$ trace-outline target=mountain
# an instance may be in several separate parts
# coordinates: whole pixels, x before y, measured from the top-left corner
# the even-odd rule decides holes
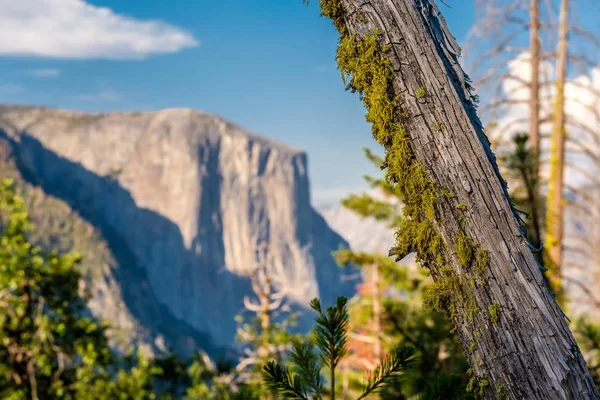
[[[188,109],[170,109],[152,112],[93,114],[26,106],[0,106],[0,143],[2,174],[16,177],[28,202],[36,227],[36,240],[44,246],[58,246],[62,251],[79,250],[84,255],[83,271],[93,295],[89,310],[93,315],[114,325],[113,338],[118,345],[138,344],[159,352],[169,347],[184,354],[200,346],[214,353],[233,345],[236,328],[235,316],[243,311],[243,298],[252,295],[248,276],[262,259],[272,267],[276,286],[285,291],[290,301],[301,308],[317,295],[328,305],[339,295],[353,295],[356,282],[353,272],[337,267],[331,252],[347,244],[310,205],[306,154],[300,151],[256,135],[214,115]]]
[[[377,252],[385,253],[394,245],[394,230],[387,227],[385,223],[378,221],[373,218],[364,218],[346,208],[339,202],[337,203],[328,203],[316,205],[316,208],[325,219],[330,227],[341,235],[349,244],[350,248],[356,251]],[[377,190],[370,190],[367,194],[374,198],[384,200],[390,200]]]
[[[364,218],[344,207],[340,202],[336,204],[323,204],[315,206],[319,213],[323,216],[327,223],[334,231],[339,233],[348,243],[350,248],[356,251],[387,253],[394,244],[395,240],[394,229],[388,227],[384,222],[378,221],[373,218]],[[374,198],[393,202],[398,201],[385,195],[381,191],[375,190],[371,190],[366,193]],[[416,265],[414,259],[414,254],[410,254],[400,262],[401,264],[414,267]]]

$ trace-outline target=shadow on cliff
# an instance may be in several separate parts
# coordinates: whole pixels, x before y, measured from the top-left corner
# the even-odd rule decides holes
[[[23,179],[30,184],[41,187],[45,193],[60,199],[70,206],[73,210],[97,229],[108,244],[117,265],[110,265],[114,277],[120,286],[120,294],[131,314],[141,326],[153,339],[160,335],[166,337],[175,353],[188,354],[195,349],[201,348],[214,357],[225,357],[226,349],[214,345],[209,335],[200,332],[184,321],[175,317],[167,308],[157,300],[150,286],[145,270],[117,230],[111,226],[111,222],[125,213],[134,213],[137,220],[144,221],[144,226],[151,226],[155,232],[167,233],[171,239],[168,246],[176,246],[175,251],[184,254],[189,251],[184,244],[182,234],[174,223],[156,212],[138,207],[129,192],[125,189],[112,177],[102,177],[88,170],[80,164],[69,160],[44,147],[40,141],[26,133],[20,133],[18,140],[12,139],[0,128],[0,139],[8,142],[15,158],[16,165]]]

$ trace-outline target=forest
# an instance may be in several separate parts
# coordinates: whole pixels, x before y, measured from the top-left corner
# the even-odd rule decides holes
[[[304,335],[293,329],[299,319],[273,281],[275,273],[265,261],[249,277],[254,296],[245,302],[245,314],[237,316],[237,341],[243,350],[234,357],[212,358],[202,350],[189,359],[174,353],[153,356],[136,347],[119,353],[110,346],[109,325],[86,312],[90,298],[79,265],[92,255],[65,251],[35,242],[36,231],[19,182],[4,175],[0,184],[0,398],[13,400],[74,399],[320,399],[324,400],[385,399],[600,399],[600,340],[599,189],[594,172],[599,158],[600,87],[593,80],[599,64],[589,56],[599,51],[600,40],[569,16],[577,0],[476,0],[477,21],[461,50],[443,18],[445,4],[431,0],[319,0],[321,16],[331,20],[340,36],[335,57],[345,88],[360,98],[375,142],[363,155],[382,174],[363,177],[373,192],[351,194],[341,205],[363,219],[375,219],[395,231],[395,246],[379,253],[340,248],[333,255],[340,268],[359,267],[362,279],[355,296],[327,305],[317,297],[307,304],[314,319],[312,331]],[[469,54],[469,45],[487,43],[485,54]],[[417,266],[403,264],[412,253]]]

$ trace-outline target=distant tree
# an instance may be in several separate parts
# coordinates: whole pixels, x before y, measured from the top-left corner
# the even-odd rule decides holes
[[[111,352],[106,334],[106,327],[85,316],[86,298],[80,294],[81,275],[76,268],[82,257],[73,253],[61,255],[56,252],[46,252],[29,242],[28,235],[33,229],[23,199],[15,194],[15,185],[13,179],[3,179],[0,183],[0,398],[9,400],[78,399],[96,400],[123,399],[134,400],[168,398],[155,391],[156,378],[162,375],[163,370],[142,353],[135,351],[124,357],[118,357]]]
[[[254,314],[248,321],[242,314],[236,317],[239,324],[237,339],[242,346],[242,354],[235,369],[236,374],[235,381],[250,386],[256,394],[267,398],[270,396],[261,384],[261,368],[268,360],[282,360],[295,342],[301,342],[301,335],[292,333],[290,329],[296,324],[296,316],[285,302],[285,292],[276,289],[277,281],[267,257],[267,250],[266,243],[257,243],[257,251],[256,262],[250,276],[251,284],[255,298],[244,297],[244,304],[247,311]]]
[[[79,293],[80,275],[75,268],[81,257],[77,254],[60,255],[56,253],[46,253],[29,242],[26,236],[31,227],[23,200],[14,193],[14,181],[5,178],[0,184],[0,209],[2,231],[0,235],[0,394],[7,399],[41,399],[73,396],[83,384],[94,384],[98,369],[106,368],[112,360],[103,327],[89,318],[82,316],[86,303]]]
[[[518,134],[513,137],[514,147],[510,150],[506,151],[502,153],[500,159],[505,170],[505,174],[511,183],[511,194],[514,206],[528,217],[527,235],[533,247],[537,249],[541,250],[542,246],[542,220],[544,205],[542,200],[539,195],[539,177],[537,173],[538,169],[538,159],[535,155],[534,150],[530,148],[527,134]],[[543,262],[543,257],[538,257],[538,261]]]

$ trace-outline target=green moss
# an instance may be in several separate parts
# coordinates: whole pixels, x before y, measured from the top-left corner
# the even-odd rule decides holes
[[[357,16],[360,22],[364,24],[366,24],[368,21],[365,15],[362,11],[358,10],[360,11],[357,14]]]
[[[489,384],[488,380],[482,379],[479,382],[479,395],[483,395],[484,390]]]
[[[479,339],[480,338],[482,334],[481,335],[481,331],[482,330],[478,329],[476,331],[476,337]]]
[[[456,196],[452,192],[446,189],[443,189],[442,192],[443,196],[449,199],[453,198]]]
[[[459,233],[456,240],[456,252],[460,263],[464,268],[470,265],[473,259],[474,253],[474,247],[472,242],[470,238],[465,234],[464,230],[460,229]]]
[[[476,254],[476,270],[481,276],[486,269],[489,263],[489,255],[487,249],[482,248],[478,248]]]
[[[475,349],[476,345],[476,344],[473,340],[470,344],[469,351],[473,351]]]
[[[466,205],[462,203],[459,203],[457,206],[458,209],[464,212],[465,210],[466,212]]]
[[[442,127],[442,124],[437,122],[433,125],[433,129],[437,131],[441,131]]]
[[[497,385],[496,389],[496,393],[498,398],[504,398],[505,396],[503,385],[501,383]]]
[[[493,304],[489,306],[489,315],[490,321],[495,325],[498,321],[498,317],[499,319],[498,313],[500,309],[500,304],[495,302]]]
[[[468,385],[467,383],[466,391],[470,393],[474,392],[475,389],[477,385],[477,378],[475,377],[471,377],[469,380]]]
[[[424,307],[428,310],[443,312],[453,307],[452,299],[458,293],[460,293],[460,285],[457,277],[453,276],[449,277],[443,277],[432,283],[424,289],[423,302]]]
[[[466,388],[466,391],[470,393],[475,393],[477,390],[477,395],[482,396],[486,387],[490,385],[488,380],[477,377],[471,377],[468,384]]]
[[[334,25],[338,31],[342,34],[346,34],[347,30],[343,18],[343,8],[340,0],[321,0],[319,1],[322,16],[329,18],[333,21]],[[306,5],[309,1],[307,0],[302,0]]]
[[[417,98],[421,98],[425,97],[425,89],[421,87],[416,90],[416,96]]]
[[[473,322],[475,314],[476,314],[481,311],[479,307],[475,304],[474,300],[475,299],[471,297],[470,300],[472,303],[470,307],[469,308],[469,321],[472,322]]]

